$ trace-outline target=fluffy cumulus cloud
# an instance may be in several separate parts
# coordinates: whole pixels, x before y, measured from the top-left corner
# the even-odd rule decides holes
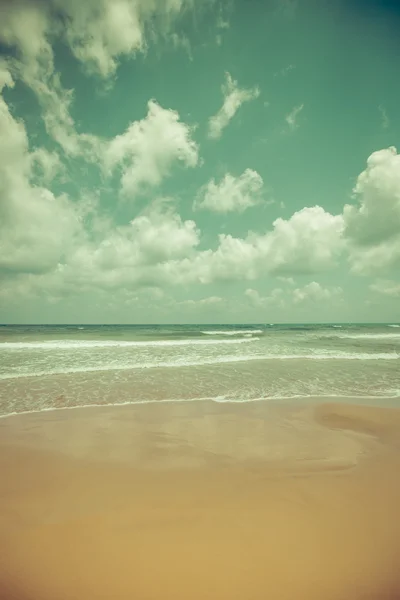
[[[341,288],[325,287],[315,281],[297,288],[291,277],[301,274],[310,275],[333,268],[346,252],[353,270],[361,274],[399,268],[400,262],[400,157],[394,147],[372,153],[354,188],[354,202],[335,215],[318,206],[302,208],[290,216],[241,235],[220,234],[215,248],[202,247],[202,236],[190,212],[180,216],[172,200],[158,200],[159,187],[178,165],[191,169],[199,165],[199,148],[194,138],[194,128],[181,120],[179,113],[150,99],[145,116],[130,123],[122,134],[107,140],[80,130],[72,115],[73,91],[64,88],[53,55],[53,40],[63,40],[84,68],[105,78],[114,75],[120,58],[146,50],[148,40],[171,31],[171,24],[194,1],[190,0],[65,0],[3,0],[0,22],[0,43],[11,49],[8,59],[0,61],[0,90],[11,89],[18,78],[34,92],[42,110],[43,122],[49,137],[49,147],[31,147],[25,126],[0,95],[0,270],[2,299],[41,293],[51,301],[85,292],[126,294],[125,302],[134,302],[138,289],[159,290],[172,286],[234,281],[253,281],[266,276],[280,278],[279,286],[266,296],[249,286],[244,298],[255,306],[298,306],[339,300]],[[212,179],[198,192],[193,207],[223,214],[241,212],[262,202],[263,181],[260,174],[249,168],[239,175],[228,173],[220,180]],[[243,104],[259,96],[258,88],[243,88],[227,73],[222,108],[208,121],[208,137],[218,139]],[[104,188],[113,187],[119,176],[121,197],[132,202],[142,192],[156,194],[138,214],[128,222],[126,204],[101,197]],[[77,164],[79,169],[98,169],[89,193],[83,189],[73,195],[74,182],[67,181]],[[201,299],[181,301],[185,311],[225,307],[223,298],[210,292]],[[387,278],[371,285],[371,292],[398,298],[399,284]],[[288,126],[295,129],[301,106],[287,117]]]
[[[174,162],[179,162],[188,167],[195,167],[198,162],[198,147],[191,137],[192,131],[190,127],[179,120],[179,115],[176,111],[164,109],[154,101],[149,101],[148,106],[148,114],[144,119],[131,123],[124,133],[117,136],[106,145],[104,153],[104,163],[106,170],[111,171],[117,167],[121,167],[122,179],[122,194],[131,198],[144,186],[157,186],[169,172]]]
[[[172,261],[179,261],[191,255],[199,242],[199,233],[194,222],[189,220],[183,221],[168,200],[150,203],[147,209],[126,225],[116,226],[112,220],[102,215],[96,195],[72,199],[66,194],[54,194],[49,186],[58,173],[63,171],[63,164],[57,154],[41,148],[30,150],[25,124],[12,116],[4,99],[0,96],[0,274],[3,280],[3,290],[13,290],[17,293],[35,293],[43,289],[57,294],[78,293],[84,289],[103,289],[118,286],[132,287],[149,286],[166,281],[165,265]],[[135,159],[141,168],[147,160],[152,160],[156,173],[154,183],[164,174],[174,153],[180,158],[186,130],[178,121],[176,114],[156,106],[155,121],[161,114],[161,120],[155,124],[161,141],[160,133],[164,127],[177,125],[178,131],[169,129],[167,136],[175,138],[175,148],[167,145],[153,158],[151,154],[154,143],[154,122],[147,130],[148,121],[130,129],[137,133],[140,149],[128,147],[131,153],[137,152]],[[14,82],[3,61],[0,65],[0,87],[12,87]],[[189,141],[187,147],[192,153],[193,160],[197,160],[197,148]],[[149,184],[143,171],[137,170],[136,178]]]
[[[359,176],[354,191],[355,197],[358,201],[358,206],[346,205],[344,209],[344,215],[346,228],[345,233],[353,241],[361,246],[371,246],[380,244],[400,234],[400,156],[394,147],[375,152],[367,159],[367,167]]]
[[[49,41],[57,35],[65,41],[74,55],[88,70],[93,71],[104,77],[112,75],[116,70],[119,58],[147,50],[147,39],[159,34],[168,34],[174,20],[184,13],[186,9],[194,6],[193,0],[88,0],[84,2],[77,0],[2,0],[2,18],[0,28],[0,38],[3,42],[16,47],[23,55],[26,61],[33,63],[40,60],[44,52],[49,53]]]
[[[302,209],[287,220],[279,218],[273,224],[273,229],[263,234],[250,233],[244,238],[236,238],[231,235],[220,234],[217,250],[206,250],[198,253],[194,256],[171,266],[171,273],[178,281],[197,281],[203,283],[210,283],[214,281],[253,280],[267,273],[274,275],[305,274],[326,270],[333,266],[343,250],[341,235],[343,226],[342,217],[332,215],[320,207]]]
[[[0,96],[0,264],[0,272],[39,272],[47,270],[56,265],[63,255],[82,233],[81,224],[81,216],[75,206],[71,203],[66,195],[55,195],[48,188],[34,184],[34,164],[38,159],[38,155],[32,155],[29,151],[27,134],[23,123],[14,119],[10,113],[4,99]],[[3,62],[0,66],[0,86],[13,86],[13,81]],[[43,153],[39,158],[47,172],[53,168],[57,160],[49,155]]]
[[[52,42],[62,34],[62,24],[69,21],[60,19],[60,13],[56,11],[55,3],[30,0],[3,0],[1,7],[0,32],[0,43],[10,50],[8,64],[15,78],[21,79],[35,94],[42,109],[44,124],[48,133],[61,147],[65,152],[73,156],[96,157],[97,139],[93,136],[77,132],[75,122],[70,113],[74,92],[63,88],[59,74],[55,69]]]
[[[388,268],[400,265],[400,156],[394,147],[375,152],[368,158],[367,167],[359,176],[353,192],[357,205],[345,205],[343,213],[345,227],[344,234],[350,245],[350,259],[354,270],[363,273],[373,272],[381,268]]]
[[[305,208],[295,213],[288,219],[276,219],[271,228],[261,233],[250,232],[244,237],[220,234],[217,249],[199,250],[201,234],[193,220],[181,218],[170,201],[154,202],[127,224],[117,225],[101,215],[99,203],[85,198],[71,199],[65,194],[55,195],[48,186],[63,166],[57,154],[41,149],[30,150],[24,124],[12,117],[3,99],[0,112],[2,135],[0,148],[2,232],[1,239],[2,273],[20,273],[12,282],[18,290],[51,290],[54,296],[86,290],[124,288],[128,290],[150,287],[235,280],[254,280],[266,274],[288,278],[293,274],[322,272],[334,265],[344,248],[342,236],[344,224],[342,215],[332,215],[320,207]],[[103,142],[104,164],[111,170],[121,167],[123,192],[134,194],[144,185],[157,185],[169,172],[174,160],[193,167],[198,161],[198,150],[190,135],[190,129],[180,121],[177,113],[150,102],[148,115],[140,121],[132,123],[124,134],[108,142]],[[240,209],[252,203],[262,187],[262,178],[249,168],[238,178],[226,178],[208,189],[208,204],[214,192],[214,202],[218,196],[225,210]],[[293,298],[299,302],[306,298],[328,297],[318,284],[312,283],[308,288],[295,290]],[[2,62],[0,80],[3,85],[13,86],[12,77]],[[276,291],[272,301],[278,300],[281,292]]]
[[[258,87],[248,88],[240,88],[237,81],[234,80],[229,73],[226,73],[226,80],[222,87],[222,91],[224,98],[222,106],[215,115],[212,116],[209,120],[208,134],[211,139],[216,139],[220,137],[223,131],[228,125],[235,115],[243,103],[255,99],[260,95],[260,91]]]
[[[254,279],[266,273],[307,273],[329,268],[337,255],[337,239],[340,234],[340,222],[320,209],[305,209],[287,221],[277,220],[272,230],[263,235],[250,234],[243,239],[222,234],[217,250],[197,250],[201,234],[192,220],[184,221],[171,206],[161,204],[149,209],[124,226],[101,229],[89,239],[88,235],[74,246],[45,274],[35,280],[31,277],[27,280],[33,289],[42,286],[53,289],[56,293],[79,292],[85,289],[115,289],[122,286],[127,289],[197,283],[205,284],[217,281]],[[296,291],[299,298],[301,293],[317,294],[318,290],[312,288],[307,292]],[[302,219],[309,224],[305,232]],[[331,243],[331,248],[326,247],[328,239]]]
[[[317,282],[313,281],[301,288],[295,288],[292,292],[293,301],[295,304],[309,302],[334,301],[338,301],[343,293],[341,287],[325,288]]]
[[[293,214],[291,218],[287,220],[280,218],[275,221],[273,231],[267,234],[258,241],[258,246],[263,249],[263,254],[268,257],[268,261],[271,266],[270,270],[276,273],[311,273],[326,269],[332,266],[343,250],[342,239],[343,222],[341,215],[335,216],[326,211],[322,207],[316,206],[303,209]]]
[[[119,294],[124,291],[130,296],[140,290],[155,289],[176,283],[170,276],[170,266],[193,254],[199,241],[199,233],[193,221],[184,221],[170,208],[155,207],[132,220],[128,225],[108,227],[91,235],[87,235],[77,243],[68,246],[64,245],[64,255],[47,264],[41,272],[36,272],[28,263],[25,267],[25,272],[16,277],[14,272],[12,277],[3,277],[3,297],[10,297],[14,294],[39,295],[43,293],[57,299],[89,292],[101,293],[112,291]]]
[[[193,0],[87,0],[83,2],[76,0],[53,0],[56,10],[61,11],[66,17],[68,25],[65,29],[65,38],[76,58],[89,68],[105,78],[115,72],[120,57],[146,51],[149,41],[158,35],[170,36],[173,44],[177,35],[171,28],[173,23],[189,9],[196,7],[197,10],[207,3],[211,5],[211,0],[201,0],[197,3]]]
[[[173,24],[190,8],[212,5],[214,0],[201,0],[199,4],[193,0],[84,0],[3,0],[1,6],[0,31],[0,43],[10,49],[12,57],[9,62],[15,75],[33,90],[42,108],[44,124],[48,133],[68,155],[76,157],[84,156],[87,160],[98,161],[102,151],[101,140],[92,135],[79,132],[75,121],[71,114],[71,107],[74,97],[74,92],[63,87],[59,74],[54,68],[53,41],[63,41],[87,71],[93,72],[104,78],[108,78],[115,73],[120,58],[146,51],[148,41],[160,35],[170,37],[172,44],[177,34],[173,30]]]
[[[70,254],[67,261],[50,274],[48,280],[50,285],[62,290],[66,286],[75,290],[89,289],[115,289],[119,288],[134,289],[167,285],[175,282],[169,280],[168,265],[192,254],[199,241],[199,233],[193,220],[184,221],[170,208],[161,208],[156,206],[132,220],[129,224],[101,231],[97,235],[76,247]]]
[[[224,176],[222,180],[218,183],[213,179],[201,189],[197,198],[194,204],[194,209],[207,209],[216,213],[241,212],[260,203],[262,199],[261,192],[263,185],[262,177],[255,171],[251,169],[246,169],[240,176],[236,177],[228,173]]]

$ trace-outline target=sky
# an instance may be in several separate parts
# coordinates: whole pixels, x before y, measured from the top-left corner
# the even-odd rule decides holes
[[[0,323],[169,323],[400,322],[400,153],[400,35],[400,2],[390,0],[33,0],[0,0]]]

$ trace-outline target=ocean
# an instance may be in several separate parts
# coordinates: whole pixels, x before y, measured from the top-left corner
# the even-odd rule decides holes
[[[205,399],[220,402],[243,402],[255,400],[303,398],[318,396],[388,398],[400,397],[400,323],[385,324],[285,324],[225,325],[0,325],[0,415],[81,406],[118,404],[160,401],[198,401]]]

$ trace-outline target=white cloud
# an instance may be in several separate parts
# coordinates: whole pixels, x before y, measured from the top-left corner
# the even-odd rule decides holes
[[[88,0],[81,2],[74,0],[53,0],[58,9],[63,11],[69,21],[65,33],[66,40],[75,56],[87,67],[105,77],[112,75],[117,68],[119,56],[130,56],[138,52],[145,52],[150,38],[159,35],[169,35],[171,31],[171,26],[187,9],[195,6],[194,0]],[[196,3],[196,9],[206,4],[206,2]]]
[[[213,307],[222,308],[225,304],[224,299],[218,296],[209,296],[211,297],[206,297],[199,300],[194,300],[190,299],[175,303],[177,307],[191,310],[192,311],[196,311],[200,309],[208,308]]]
[[[324,288],[317,282],[313,281],[301,288],[297,288],[292,291],[293,302],[296,304],[312,301],[313,302],[319,302],[327,300],[333,300],[337,301],[340,297],[342,293],[342,289],[340,287],[328,288]]]
[[[3,0],[0,30],[0,39],[8,45],[16,46],[23,55],[28,58],[32,65],[39,60],[44,51],[49,52],[49,39],[56,36],[64,39],[77,59],[89,70],[97,73],[103,77],[108,77],[115,73],[120,57],[146,51],[148,38],[162,34],[167,35],[173,23],[188,8],[194,7],[194,0],[84,0],[50,0],[46,2],[38,0]],[[206,1],[200,4],[206,6]]]
[[[341,221],[320,209],[304,209],[304,213],[297,213],[288,221],[277,220],[273,230],[261,236],[251,234],[244,239],[221,234],[218,249],[199,251],[200,233],[193,221],[184,221],[170,208],[160,207],[149,211],[133,220],[131,224],[100,233],[92,242],[83,244],[71,253],[66,264],[51,276],[49,285],[59,285],[64,284],[80,289],[87,287],[108,288],[126,287],[132,289],[151,286],[185,285],[194,283],[207,284],[214,281],[255,279],[265,273],[298,272],[312,272],[328,268],[336,258],[338,249],[333,246],[338,243]]]
[[[277,275],[300,273],[312,273],[325,270],[333,266],[343,249],[343,245],[341,237],[343,225],[341,216],[334,216],[326,212],[320,207],[305,208],[293,215],[289,220],[277,219],[273,224],[273,229],[264,234],[249,233],[245,239],[223,234],[219,236],[219,245],[216,250],[206,250],[198,253],[190,259],[186,259],[177,264],[170,264],[171,276],[174,280],[184,282],[197,281],[203,283],[222,280],[253,280],[265,273]]]
[[[151,287],[229,280],[252,280],[263,274],[288,275],[295,273],[309,273],[326,269],[334,263],[341,250],[342,217],[331,215],[319,207],[302,209],[287,220],[276,219],[272,230],[261,234],[249,233],[244,239],[221,234],[217,250],[198,250],[201,235],[193,221],[183,220],[168,203],[154,203],[128,225],[116,226],[101,214],[95,198],[83,198],[74,202],[65,195],[55,195],[45,185],[61,166],[57,155],[38,149],[30,152],[24,124],[12,117],[5,103],[0,101],[0,162],[1,268],[4,273],[18,272],[22,275],[14,282],[18,289],[49,290],[54,296],[81,292],[88,289],[105,289]],[[148,117],[131,125],[126,133],[107,144],[109,167],[120,164],[129,184],[125,189],[136,190],[143,184],[156,185],[169,171],[174,160],[180,160],[189,167],[197,163],[197,147],[190,137],[190,129],[180,122],[176,112],[163,109],[155,103],[150,103]],[[0,69],[0,82],[12,86],[12,79],[3,62]],[[247,183],[261,184],[256,173],[247,170]],[[41,177],[35,170],[41,165]]]
[[[39,147],[32,151],[30,155],[33,170],[37,169],[40,179],[46,183],[49,183],[58,175],[65,172],[65,168],[62,162],[61,162],[59,154],[55,151],[51,152],[43,148]]]
[[[150,207],[147,212],[135,218],[127,225],[115,227],[98,233],[91,241],[87,240],[75,248],[69,255],[66,263],[55,272],[51,274],[49,279],[50,285],[61,286],[66,285],[76,289],[115,289],[121,287],[132,289],[172,284],[168,276],[168,264],[192,255],[199,242],[199,233],[193,220],[184,221],[169,207],[155,205]]]
[[[279,218],[273,223],[274,229],[270,232],[256,240],[257,246],[263,258],[269,262],[268,266],[270,271],[281,274],[300,273],[309,273],[327,269],[334,264],[343,249],[341,238],[343,226],[342,217],[332,215],[321,207],[316,206],[303,209],[295,213],[287,220]]]
[[[154,101],[149,101],[148,106],[148,114],[144,119],[131,123],[126,132],[115,137],[106,147],[104,157],[105,168],[111,171],[120,164],[122,171],[122,191],[125,196],[133,196],[144,186],[157,186],[169,172],[174,162],[180,162],[188,167],[194,167],[198,162],[198,146],[191,138],[193,129],[179,120],[179,115],[176,111],[164,109]]]
[[[224,177],[218,184],[213,179],[201,189],[197,199],[194,204],[194,209],[207,209],[219,213],[237,212],[241,213],[248,208],[257,205],[262,201],[261,192],[263,185],[263,181],[260,175],[255,171],[251,169],[246,169],[240,176],[235,177],[228,173]]]
[[[361,273],[372,272],[377,269],[394,267],[400,263],[400,156],[394,147],[375,152],[368,158],[367,167],[359,176],[354,190],[355,197],[358,201],[358,205],[345,205],[343,213],[345,227],[344,234],[349,243],[350,260],[354,270]]]
[[[0,95],[0,271],[35,272],[45,271],[55,266],[68,249],[82,233],[80,215],[75,206],[70,203],[66,195],[55,196],[47,187],[32,184],[34,157],[29,153],[28,140],[24,125],[21,121],[16,121],[10,113],[4,100]],[[13,84],[11,78],[5,78],[3,69],[2,76],[9,86]]]
[[[106,77],[115,72],[118,56],[131,54],[137,51],[144,51],[145,43],[141,11],[146,5],[142,2],[135,2],[123,0],[87,0],[83,2],[56,0],[55,4],[63,11],[68,20],[68,25],[65,30],[65,37],[75,57],[91,70],[98,72],[101,76]],[[150,6],[155,4],[148,2]]]
[[[245,292],[245,296],[251,303],[253,307],[260,308],[265,308],[274,306],[283,308],[285,305],[284,290],[280,288],[276,288],[267,296],[263,296],[256,290],[251,288],[247,288]]]
[[[367,168],[359,176],[354,191],[355,196],[360,206],[348,205],[344,206],[345,232],[346,236],[359,245],[372,246],[380,243],[400,234],[400,156],[394,147],[374,152],[367,160]]]
[[[400,245],[398,237],[371,247],[363,247],[348,244],[349,261],[353,272],[359,275],[373,275],[385,271],[390,271],[393,269],[397,269],[400,264]]]
[[[325,288],[317,282],[313,281],[305,286],[293,289],[289,287],[285,289],[279,288],[275,288],[266,296],[262,296],[257,290],[250,288],[245,291],[245,295],[255,307],[271,307],[273,306],[283,308],[301,304],[320,303],[324,301],[333,300],[336,302],[341,301],[342,291],[341,287],[333,287]]]
[[[12,117],[5,102],[0,99],[0,271],[19,294],[47,292],[55,299],[87,290],[127,290],[131,302],[133,289],[228,280],[253,280],[265,274],[286,276],[295,273],[312,273],[332,267],[342,250],[343,217],[330,214],[319,207],[305,208],[286,220],[277,218],[271,230],[239,237],[220,235],[217,249],[199,250],[200,233],[193,220],[185,220],[168,205],[155,203],[126,225],[117,225],[100,212],[100,202],[85,196],[73,200],[65,194],[57,194],[48,189],[54,178],[64,173],[63,155],[41,148],[30,149],[24,123]],[[134,2],[129,0],[79,2],[75,0],[40,2],[22,1],[6,4],[0,25],[0,41],[16,48],[17,60],[0,61],[0,87],[14,85],[12,76],[21,78],[35,93],[41,104],[47,131],[69,156],[98,161],[107,173],[120,172],[123,195],[131,198],[145,188],[158,186],[177,164],[195,168],[199,160],[197,143],[193,140],[193,128],[182,122],[177,111],[164,109],[154,101],[149,102],[147,116],[129,125],[125,132],[109,141],[79,132],[71,114],[73,92],[62,87],[60,76],[55,72],[52,39],[64,35],[78,59],[106,78],[115,72],[119,57],[146,49],[146,25],[160,9],[163,17],[177,15],[190,0],[150,0]],[[236,178],[228,172],[220,182],[209,181],[197,206],[219,212],[242,211],[260,201],[263,180],[255,170],[247,169]],[[223,107],[210,121],[210,137],[219,137],[241,105],[259,95],[259,88],[243,89],[227,74]],[[198,306],[222,305],[219,295],[195,301]],[[283,292],[279,288],[271,293],[269,302],[277,302]],[[66,18],[63,25],[54,18],[56,7]]]
[[[14,2],[5,2],[2,8],[0,26],[0,42],[16,51],[16,58],[9,58],[9,64],[16,79],[20,79],[34,91],[44,111],[44,123],[49,134],[67,151],[72,154],[79,154],[78,146],[79,141],[73,120],[69,113],[69,109],[72,98],[71,93],[62,88],[59,77],[54,73],[54,60],[52,47],[50,42],[51,26],[51,17],[50,4],[35,2],[27,2],[22,0]]]
[[[97,73],[104,78],[108,78],[115,73],[119,58],[146,51],[147,38],[155,38],[158,34],[167,35],[176,19],[188,8],[194,7],[194,0],[47,0],[2,0],[0,25],[0,43],[15,50],[16,58],[10,59],[15,77],[19,78],[34,91],[42,108],[45,127],[48,133],[69,156],[82,156],[93,162],[98,160],[102,152],[102,142],[95,136],[79,132],[71,115],[71,106],[73,99],[73,91],[64,89],[54,67],[53,42],[60,39],[66,41],[72,52],[87,70]],[[171,32],[171,39],[174,44],[178,38],[176,32]],[[201,2],[200,6],[207,6],[208,2]]]
[[[298,123],[298,117],[300,113],[303,109],[305,104],[301,104],[300,106],[294,107],[292,111],[287,115],[285,119],[290,128],[290,129],[294,130],[299,126]]]
[[[375,283],[369,286],[371,291],[388,296],[393,297],[400,297],[400,283],[390,280],[380,280]]]
[[[84,156],[91,161],[97,157],[96,148],[100,144],[95,136],[77,132],[75,123],[70,113],[70,109],[73,99],[73,90],[65,90],[61,84],[59,73],[55,73],[53,51],[48,38],[50,25],[49,14],[44,8],[44,4],[33,4],[28,6],[21,2],[9,5],[9,9],[4,11],[5,19],[0,26],[0,42],[16,49],[16,58],[10,58],[8,62],[15,79],[21,79],[35,94],[42,109],[43,115],[43,120],[47,133],[60,145],[64,152],[72,156]],[[30,35],[25,35],[28,30]]]
[[[50,27],[50,16],[48,7],[45,3],[35,2],[6,0],[2,2],[1,10],[0,29],[0,41],[6,46],[16,49],[19,58],[23,62],[25,70],[29,72],[30,77],[38,77],[38,72],[42,70],[44,62],[51,63],[53,58],[51,46],[47,38]]]
[[[14,86],[14,82],[12,77],[7,63],[5,59],[1,58],[0,59],[0,91],[1,93],[5,86],[12,88]]]
[[[102,143],[97,136],[77,131],[76,124],[70,113],[70,109],[73,101],[73,91],[63,89],[60,80],[59,74],[52,72],[47,74],[43,71],[41,79],[29,79],[23,74],[24,82],[29,85],[35,93],[42,108],[44,125],[49,136],[53,138],[60,146],[65,153],[73,157],[83,157],[90,162],[96,161],[101,153]]]
[[[222,106],[216,114],[209,119],[209,129],[208,134],[210,138],[215,139],[219,138],[221,136],[223,129],[225,129],[240,107],[244,103],[257,98],[260,94],[259,88],[255,87],[247,89],[240,89],[237,81],[233,80],[230,74],[226,72],[226,81],[222,86],[224,101]]]
[[[186,256],[199,242],[199,234],[195,222],[190,220],[184,221],[171,209],[163,209],[155,208],[133,219],[130,224],[122,229],[122,239],[131,243],[130,252],[132,257],[138,257],[137,263],[151,265]],[[108,239],[106,245],[110,245]]]

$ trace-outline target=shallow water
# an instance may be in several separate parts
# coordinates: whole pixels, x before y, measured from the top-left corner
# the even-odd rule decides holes
[[[0,331],[0,414],[91,404],[105,404],[172,399],[181,400],[213,399],[217,401],[247,401],[257,399],[295,398],[300,396],[395,397],[400,396],[400,326],[394,323],[373,325],[336,324],[332,325],[187,325],[125,326],[119,325],[1,326]]]

